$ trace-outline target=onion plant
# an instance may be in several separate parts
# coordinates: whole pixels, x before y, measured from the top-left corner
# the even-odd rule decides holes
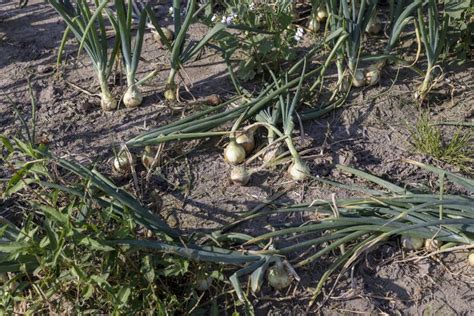
[[[108,11],[108,14],[116,33],[120,35],[121,45],[121,51],[125,67],[127,83],[127,89],[124,95],[123,100],[125,106],[131,108],[139,106],[143,99],[141,94],[137,87],[136,80],[136,74],[142,47],[146,23],[146,11],[141,10],[139,19],[137,33],[135,37],[135,42],[133,47],[132,44],[132,16],[133,12],[132,7],[132,1],[128,1],[127,6],[124,0],[116,0],[114,1],[116,12],[116,17]]]
[[[433,72],[437,66],[436,64],[446,42],[446,34],[448,27],[448,16],[444,15],[441,22],[437,6],[439,4],[434,0],[430,0],[423,6],[418,7],[417,28],[421,36],[421,40],[425,48],[425,52],[427,59],[427,70],[423,82],[419,88],[418,87],[417,95],[422,101],[431,88],[433,77]],[[425,16],[427,17],[427,24]]]
[[[298,62],[283,76],[291,80],[277,86],[275,82],[266,84],[257,96],[247,101],[242,105],[234,109],[222,111],[235,100],[230,100],[220,105],[191,115],[179,121],[146,132],[127,141],[126,145],[130,147],[142,147],[161,143],[174,140],[193,139],[222,135],[228,132],[209,132],[209,131],[230,121],[235,121],[243,114],[245,119],[252,118],[274,101],[278,100],[279,95],[298,86],[301,79],[300,73],[305,59],[308,59],[321,49],[321,47],[331,41],[335,38],[339,38],[344,31],[338,30],[329,35],[325,40],[317,44]],[[311,109],[300,113],[302,119],[307,120],[316,118],[321,116],[341,105],[341,101],[339,100],[323,105],[316,109]],[[320,73],[325,68],[324,65],[307,71],[303,76],[303,80]],[[329,55],[334,57],[334,52],[341,47],[343,41],[338,41],[339,44],[334,47]]]
[[[343,247],[318,283],[313,299],[321,292],[322,287],[331,275],[338,267],[342,267],[343,271],[356,261],[358,257],[378,243],[399,235],[432,240],[438,240],[437,244],[447,249],[462,244],[474,248],[474,212],[471,195],[474,191],[474,181],[435,167],[412,161],[407,162],[439,175],[440,193],[411,193],[407,188],[399,186],[364,172],[345,166],[337,166],[341,171],[355,175],[378,186],[383,189],[370,189],[362,187],[350,186],[324,179],[314,178],[323,183],[361,193],[363,197],[326,201],[322,200],[314,201],[310,204],[296,205],[289,205],[266,211],[250,212],[239,219],[236,223],[253,220],[259,217],[277,214],[302,213],[300,214],[316,213],[321,220],[311,223],[284,224],[273,231],[247,240],[246,245],[256,244],[268,241],[279,244],[285,244],[284,247],[254,252],[262,254],[281,255],[302,254],[297,257],[295,267],[305,266]],[[469,194],[449,194],[443,191],[447,180],[462,187]],[[221,229],[236,228],[233,223]],[[315,247],[314,251],[307,250]]]
[[[205,45],[219,33],[227,27],[222,23],[218,23],[198,42],[185,45],[186,35],[193,20],[201,11],[205,9],[208,4],[196,10],[196,0],[189,0],[185,12],[184,20],[181,24],[181,0],[173,0],[172,10],[173,10],[174,29],[176,36],[174,41],[170,42],[167,37],[163,32],[154,13],[149,6],[145,9],[147,12],[151,22],[156,31],[159,35],[161,40],[170,51],[171,55],[170,57],[171,69],[166,82],[164,95],[167,100],[176,100],[178,92],[178,88],[175,81],[176,76],[185,63],[198,54]]]
[[[80,50],[84,49],[88,55],[97,74],[98,79],[101,91],[101,106],[104,111],[109,111],[117,108],[117,102],[110,90],[107,82],[112,70],[119,47],[120,42],[116,39],[112,49],[109,49],[105,23],[102,11],[108,4],[107,0],[100,2],[95,0],[96,11],[92,12],[87,1],[83,0],[78,0],[74,12],[66,7],[66,4],[58,0],[48,1],[60,15],[67,25],[67,32],[71,31],[80,43]],[[63,42],[67,41],[67,37],[63,37]],[[60,44],[63,48],[64,43]]]
[[[341,0],[340,5],[344,22],[342,23],[349,36],[346,42],[346,51],[348,67],[353,79],[352,82],[354,86],[359,87],[365,85],[365,75],[361,70],[357,69],[361,47],[361,43],[364,31],[373,16],[375,12],[376,2],[371,1],[367,4],[365,0],[360,2],[360,8],[356,7],[356,1],[351,1],[351,8],[346,0]]]

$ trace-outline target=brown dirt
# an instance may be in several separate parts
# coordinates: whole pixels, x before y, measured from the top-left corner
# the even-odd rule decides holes
[[[93,70],[85,55],[76,60],[76,47],[71,39],[66,48],[65,62],[59,72],[55,72],[57,49],[65,26],[44,1],[35,0],[22,10],[13,3],[0,4],[0,90],[0,134],[13,135],[21,131],[13,107],[6,99],[5,94],[13,100],[26,120],[32,115],[27,82],[29,77],[38,103],[38,133],[54,153],[87,163],[99,162],[99,169],[107,174],[112,174],[107,159],[111,157],[113,147],[147,129],[165,124],[195,110],[197,106],[171,105],[164,102],[161,92],[166,74],[166,56],[148,33],[146,37],[140,75],[160,66],[164,71],[144,88],[145,102],[139,109],[123,109],[105,114],[100,109],[97,97],[87,95],[72,87],[69,82],[96,94],[97,86]],[[308,160],[313,174],[348,183],[358,181],[334,170],[335,163],[350,165],[395,182],[416,186],[423,182],[436,190],[435,178],[405,163],[402,159],[414,159],[437,164],[431,159],[414,153],[409,144],[408,126],[412,126],[420,110],[412,98],[417,78],[408,70],[401,71],[396,82],[391,82],[397,70],[389,68],[383,74],[384,80],[376,87],[354,91],[344,109],[304,125],[304,137],[299,139],[299,147],[313,150]],[[241,213],[251,209],[277,192],[289,189],[278,201],[296,203],[330,198],[333,193],[339,199],[353,194],[314,181],[299,185],[290,182],[285,175],[286,167],[280,166],[260,173],[253,177],[249,186],[241,187],[230,184],[227,176],[229,168],[222,158],[223,141],[214,140],[167,145],[163,158],[167,162],[160,175],[153,174],[150,187],[159,191],[164,203],[164,209],[178,208],[179,228],[184,231],[214,228],[230,222]],[[473,312],[473,269],[466,266],[465,254],[448,254],[436,260],[405,261],[396,243],[392,240],[360,260],[352,270],[342,276],[325,305],[318,312],[328,315],[386,313],[390,314],[467,315]],[[429,105],[437,120],[460,120],[473,119],[473,90],[472,63],[449,73],[437,95],[437,100]],[[279,299],[266,288],[254,301],[258,314],[282,315],[316,313],[316,307],[306,310],[311,290],[324,271],[324,261],[300,272],[305,281]],[[203,58],[186,67],[192,93],[196,98],[212,94],[229,97],[233,90],[224,65],[212,51],[206,51]],[[268,230],[268,224],[279,219],[266,217],[259,222],[246,225],[241,230],[253,234]],[[199,38],[205,30],[194,26],[191,37]],[[126,184],[130,180],[113,175],[118,183]],[[114,92],[124,91],[117,78]],[[294,216],[284,220],[302,221]]]

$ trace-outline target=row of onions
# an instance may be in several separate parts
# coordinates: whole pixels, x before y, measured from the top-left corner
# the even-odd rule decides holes
[[[91,10],[89,3],[85,0],[79,0],[74,7],[58,0],[53,0],[49,2],[67,24],[60,47],[58,64],[71,31],[80,44],[79,53],[84,49],[91,61],[98,78],[100,89],[101,106],[104,111],[110,111],[117,108],[118,103],[109,86],[108,81],[119,55],[123,62],[127,84],[125,91],[121,99],[127,108],[133,108],[138,106],[143,102],[143,97],[139,89],[140,85],[158,75],[158,70],[152,71],[140,79],[136,78],[137,71],[141,55],[145,31],[147,27],[151,29],[155,36],[170,53],[170,61],[171,69],[166,83],[164,95],[167,100],[175,100],[178,93],[178,87],[175,82],[175,78],[186,62],[195,57],[208,42],[227,26],[219,22],[199,41],[185,45],[186,35],[192,21],[206,6],[202,6],[196,10],[196,0],[188,1],[183,22],[180,13],[173,16],[176,38],[170,29],[160,26],[157,17],[149,5],[139,10],[139,17],[133,6],[133,1],[114,0],[114,12],[108,7],[109,1],[105,0],[101,1],[95,0],[95,11]],[[114,32],[113,46],[109,47],[109,24]],[[174,11],[181,12],[180,1],[174,0],[173,5]],[[134,37],[135,22],[138,18],[137,29]]]

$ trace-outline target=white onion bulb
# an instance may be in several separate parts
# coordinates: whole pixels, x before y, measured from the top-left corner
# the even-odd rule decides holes
[[[365,85],[366,84],[366,80],[363,71],[359,69],[357,69],[354,74],[352,81],[353,86],[357,87],[361,87]]]
[[[249,173],[244,166],[234,166],[231,171],[231,176],[230,174],[231,181],[235,184],[244,186],[248,183],[250,179],[250,175]]]
[[[123,151],[122,151],[114,158],[113,162],[113,166],[115,170],[121,173],[128,173],[131,169],[131,168],[135,163],[136,161],[134,155],[130,153],[131,159],[132,160],[129,159],[128,154],[127,152]]]
[[[174,33],[170,29],[165,27],[160,27],[161,30],[165,36],[165,37],[169,42],[173,41],[174,37]],[[158,32],[154,31],[153,33],[155,41],[162,45],[164,44]]]
[[[269,283],[273,288],[277,290],[281,290],[289,286],[291,282],[290,276],[283,265],[279,260],[277,263],[268,269],[267,274],[267,279]]]
[[[310,171],[306,163],[300,158],[295,158],[297,159],[293,159],[293,161],[288,170],[289,173],[292,179],[297,181],[301,181],[305,179],[310,173]]]
[[[245,150],[242,146],[238,144],[233,140],[227,146],[224,151],[224,154],[225,160],[234,165],[240,164],[241,163],[245,160],[246,154]]]
[[[255,147],[255,142],[253,132],[252,130],[248,130],[237,137],[236,140],[237,144],[240,144],[245,150],[246,154],[248,154],[252,152]]]
[[[424,239],[423,238],[407,236],[403,236],[402,235],[401,240],[402,247],[408,250],[419,250],[422,248],[423,248],[424,243]]]
[[[106,95],[102,94],[101,97],[101,107],[103,111],[111,111],[117,108],[117,102],[114,97],[110,95]]]
[[[318,32],[320,28],[320,24],[317,19],[318,18],[311,18],[309,22],[308,23],[308,27],[306,28],[312,32]]]
[[[325,9],[320,7],[317,12],[316,18],[318,22],[324,22],[327,18],[327,13]]]
[[[474,252],[471,252],[468,257],[468,261],[470,266],[473,267],[474,267]]]
[[[173,101],[177,100],[176,99],[176,91],[173,89],[170,88],[168,89],[164,92],[164,96],[166,100]]]
[[[124,95],[123,100],[124,105],[128,108],[133,108],[137,107],[142,103],[143,97],[139,91],[135,86],[130,86]]]

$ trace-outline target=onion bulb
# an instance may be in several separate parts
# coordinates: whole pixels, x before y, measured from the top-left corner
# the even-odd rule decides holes
[[[124,105],[128,108],[133,108],[137,107],[142,103],[143,97],[139,91],[136,87],[132,85],[132,86],[129,87],[124,95],[123,100]]]
[[[288,171],[292,179],[296,181],[301,181],[305,179],[310,173],[310,171],[306,163],[300,158],[295,158],[289,168]]]
[[[143,167],[144,165],[146,169],[151,169],[155,157],[150,146],[145,146],[144,152],[143,152],[142,157],[142,161]]]
[[[244,186],[248,183],[250,179],[250,175],[246,168],[243,166],[234,166],[231,171],[230,177],[232,182],[235,184]]]
[[[234,165],[240,164],[241,163],[245,160],[246,154],[245,150],[243,146],[239,144],[237,144],[235,140],[232,140],[227,146],[224,151],[224,156],[225,160]]]
[[[365,31],[370,34],[378,34],[382,29],[381,22],[380,18],[376,15],[370,19],[366,27]]]
[[[130,161],[128,152],[122,151],[114,158],[113,162],[113,166],[115,170],[121,173],[128,173],[131,169],[131,168],[135,163],[136,161],[134,155],[130,153],[131,159]]]
[[[470,266],[473,267],[474,267],[474,252],[471,252],[468,257],[468,261]]]
[[[425,242],[425,249],[429,252],[433,252],[438,250],[442,244],[442,242],[438,240],[434,239],[426,239]]]
[[[107,111],[111,111],[117,108],[117,102],[113,96],[109,93],[105,94],[106,93],[102,93],[101,98],[101,106],[102,110]]]
[[[307,27],[311,32],[315,32],[319,31],[320,27],[320,23],[318,22],[317,17],[312,17],[308,23],[308,27]]]
[[[165,36],[165,37],[169,42],[173,41],[174,37],[174,33],[170,29],[165,27],[160,27],[161,30]],[[158,32],[154,31],[153,33],[155,41],[162,45],[164,44]]]
[[[255,142],[253,132],[253,130],[249,129],[249,130],[239,135],[236,139],[237,144],[241,145],[244,149],[246,153],[247,154],[251,153],[255,147]]]
[[[203,277],[198,278],[196,282],[196,289],[199,291],[205,291],[209,289],[212,284],[212,277],[208,276],[208,277],[203,276]]]
[[[176,91],[173,89],[170,88],[168,89],[164,92],[164,96],[166,100],[172,101],[176,100]]]
[[[324,22],[327,18],[327,12],[324,8],[320,7],[317,12],[316,18],[318,22]]]
[[[374,65],[370,67],[369,68],[365,74],[366,85],[370,86],[374,85],[379,81],[380,77],[380,70]]]
[[[281,290],[289,286],[291,282],[290,276],[281,261],[277,261],[273,266],[268,269],[267,274],[267,279],[269,283],[273,288],[277,290]]]
[[[363,71],[359,69],[357,69],[354,74],[353,78],[352,79],[352,85],[356,87],[361,87],[365,85],[366,84],[366,80]]]
[[[423,247],[424,243],[424,239],[423,238],[407,236],[403,236],[402,235],[401,240],[402,247],[408,250],[419,250]]]

